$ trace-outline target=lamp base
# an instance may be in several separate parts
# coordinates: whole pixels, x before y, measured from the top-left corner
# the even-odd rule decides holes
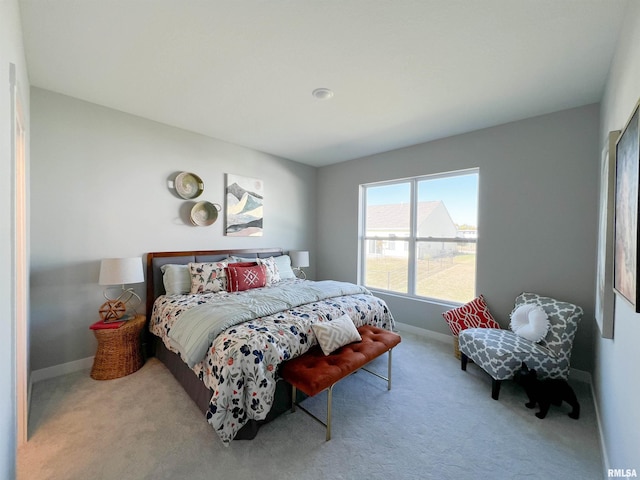
[[[301,268],[297,267],[293,267],[292,269],[297,278],[305,280],[307,279],[306,274]]]
[[[116,300],[107,300],[99,309],[100,319],[106,323],[118,321],[122,318],[126,311],[126,305],[122,301]]]
[[[107,294],[106,289],[103,295],[107,301],[100,307],[99,312],[101,320],[106,323],[131,320],[138,314],[135,311],[135,303],[132,305],[131,299],[136,299],[138,304],[142,301],[140,298],[132,288],[127,289],[125,290],[123,285],[121,292],[117,298],[110,298]],[[127,304],[133,311],[133,313],[127,313]]]

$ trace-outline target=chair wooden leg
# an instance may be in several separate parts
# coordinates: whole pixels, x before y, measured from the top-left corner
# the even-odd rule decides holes
[[[468,362],[468,356],[461,352],[461,369],[464,371],[466,371],[467,364]]]
[[[499,399],[499,395],[501,384],[501,380],[492,379],[492,397],[495,401]]]

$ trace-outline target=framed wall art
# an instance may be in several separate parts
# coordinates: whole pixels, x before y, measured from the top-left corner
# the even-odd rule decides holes
[[[632,305],[636,312],[640,312],[640,308],[638,284],[638,216],[640,173],[640,165],[638,109],[637,103],[616,144],[615,210],[614,255],[614,291]]]
[[[595,315],[601,334],[602,338],[613,338],[615,295],[613,289],[614,219],[616,144],[621,132],[617,130],[609,133],[606,144],[602,151],[601,161],[600,180],[599,218],[598,229],[597,268],[597,283],[595,307]]]
[[[225,234],[228,236],[262,236],[263,230],[263,196],[264,186],[262,180],[238,175],[226,174],[226,219]]]

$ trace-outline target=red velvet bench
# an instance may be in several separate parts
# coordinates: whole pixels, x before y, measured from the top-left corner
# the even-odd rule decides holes
[[[332,391],[334,386],[337,382],[361,368],[366,371],[387,381],[389,391],[391,387],[392,350],[401,340],[400,336],[387,330],[369,325],[357,328],[363,340],[345,345],[326,357],[317,344],[304,354],[284,363],[281,372],[282,378],[292,385],[292,413],[298,407],[317,421],[326,427],[326,441],[331,439],[331,417]],[[326,423],[300,405],[297,399],[297,389],[309,396],[313,396],[325,390],[328,390],[327,407],[327,418]],[[362,367],[381,355],[388,351],[388,376],[386,377]]]

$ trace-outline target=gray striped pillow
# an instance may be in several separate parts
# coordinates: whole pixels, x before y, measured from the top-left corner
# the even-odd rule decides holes
[[[191,280],[189,266],[187,265],[171,264],[166,264],[161,266],[161,270],[163,274],[163,282],[165,289],[167,295],[189,294],[191,287]]]

